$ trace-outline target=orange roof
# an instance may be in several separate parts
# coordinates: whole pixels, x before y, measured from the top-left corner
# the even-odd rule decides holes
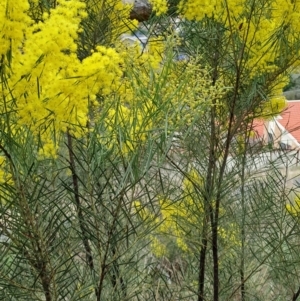
[[[252,124],[251,131],[252,129],[255,133],[255,138],[262,138],[264,134],[265,125],[265,121],[260,119],[255,119]]]
[[[299,142],[300,142],[300,100],[295,100],[297,101],[288,101],[288,105],[286,109],[281,113],[277,119],[277,121]]]
[[[295,100],[293,101],[287,101],[287,106],[285,110],[278,116],[276,118],[277,122],[281,124],[285,129],[288,133],[290,133],[300,144],[300,100]],[[256,138],[263,138],[264,136],[264,131],[266,127],[266,120],[256,119],[253,122],[252,129],[254,130]]]

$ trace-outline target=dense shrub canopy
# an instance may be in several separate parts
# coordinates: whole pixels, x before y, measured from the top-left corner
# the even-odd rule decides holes
[[[143,24],[131,19],[133,6],[117,0],[40,0],[20,1],[7,0],[0,3],[0,236],[0,299],[7,300],[212,300],[296,300],[300,294],[298,269],[299,199],[289,181],[289,155],[275,151],[277,160],[272,160],[272,145],[252,144],[255,120],[272,120],[286,107],[282,89],[287,85],[290,72],[299,66],[300,37],[299,26],[300,2],[296,0],[226,0],[222,1],[186,0],[175,1],[151,0],[152,13]]]

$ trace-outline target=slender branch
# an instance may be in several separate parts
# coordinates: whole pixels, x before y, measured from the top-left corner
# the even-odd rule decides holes
[[[217,199],[215,207],[213,209],[212,200],[212,196],[214,188],[216,169],[216,164],[218,160],[216,154],[216,150],[218,147],[219,141],[217,133],[216,122],[217,118],[216,107],[216,103],[215,99],[213,99],[211,111],[211,118],[210,127],[211,131],[210,136],[209,164],[207,174],[206,191],[209,198],[208,202],[210,218],[212,234],[212,242],[213,264],[213,301],[219,301],[219,271],[218,248],[218,220],[219,204]],[[213,63],[214,67],[213,72],[212,82],[212,86],[215,86],[219,76],[218,71],[219,59],[220,61],[219,44],[220,39],[218,35],[217,37],[215,47],[215,55]],[[217,189],[220,190],[220,183]],[[217,27],[217,32],[220,32]]]
[[[293,295],[292,301],[296,301],[300,295],[300,286],[297,291],[297,293],[296,291]]]
[[[242,157],[241,168],[242,168],[240,176],[241,176],[241,201],[242,211],[241,232],[241,251],[240,274],[240,283],[241,301],[245,301],[246,296],[245,281],[245,239],[246,235],[245,230],[245,170],[247,158],[247,154],[249,143],[250,135],[250,131],[246,129],[245,134],[244,141],[244,147]],[[253,125],[253,121],[250,127],[250,129],[251,129]]]
[[[72,181],[74,192],[74,197],[76,205],[78,219],[82,237],[82,241],[85,249],[86,261],[93,276],[95,272],[93,257],[91,247],[88,238],[88,231],[86,228],[80,198],[79,189],[78,176],[76,172],[75,158],[73,148],[72,137],[69,131],[68,130],[67,137],[67,143],[69,154],[69,159],[70,167],[72,174]],[[95,287],[95,291],[96,297],[98,294],[97,287],[96,289]]]
[[[208,242],[207,235],[206,233],[203,233],[202,241],[202,242],[199,259],[199,264],[198,283],[198,301],[203,301],[205,300],[204,295],[205,274],[205,266],[207,246]],[[207,222],[205,217],[204,216],[205,221],[203,221],[203,232],[204,232],[205,229],[207,229]]]
[[[49,271],[49,267],[50,263],[47,257],[47,252],[43,244],[43,239],[39,232],[39,227],[35,221],[35,217],[29,207],[27,198],[26,193],[24,190],[24,185],[21,181],[18,175],[17,170],[14,164],[12,157],[6,149],[1,143],[0,145],[0,149],[4,154],[10,164],[10,168],[12,176],[15,186],[17,190],[20,203],[19,206],[24,223],[26,227],[26,233],[24,233],[29,239],[29,240],[33,254],[31,256],[24,246],[20,246],[20,248],[23,248],[23,252],[27,259],[30,263],[35,269],[41,281],[46,301],[53,301],[51,287],[52,278],[51,267]]]
[[[114,233],[115,227],[117,220],[118,215],[121,208],[122,198],[120,195],[119,202],[115,211],[113,214],[113,220],[110,228],[108,232],[108,235],[105,250],[104,255],[101,266],[101,270],[99,282],[97,288],[97,293],[96,298],[97,296],[97,301],[101,301],[101,296],[103,288],[104,283],[104,279],[110,265],[106,263],[108,257],[110,246],[112,241],[112,237]],[[112,278],[112,284],[115,289],[114,275]]]

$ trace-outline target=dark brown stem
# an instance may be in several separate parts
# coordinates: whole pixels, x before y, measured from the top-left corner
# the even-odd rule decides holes
[[[241,236],[241,248],[242,248],[241,252],[242,254],[241,258],[240,275],[241,289],[240,287],[241,297],[241,301],[245,301],[245,294],[246,296],[245,287],[245,171],[247,155],[248,148],[250,136],[250,131],[246,129],[245,133],[244,142],[244,147],[242,160],[241,181],[241,197],[242,215]],[[250,127],[250,129],[251,129],[253,125],[253,121]]]
[[[300,287],[299,287],[298,291],[293,294],[293,296],[292,301],[296,301],[298,298],[300,294]]]
[[[205,300],[204,295],[205,275],[206,261],[206,257],[208,242],[208,225],[210,216],[209,212],[210,212],[208,203],[209,199],[208,194],[206,196],[206,201],[204,201],[204,205],[205,213],[203,220],[202,229],[202,234],[201,247],[199,257],[199,262],[198,285],[198,301],[203,301]],[[173,166],[185,177],[190,180],[193,185],[197,190],[198,190],[202,189],[197,185],[199,184],[194,181],[194,179],[189,176],[189,174],[184,171],[177,162],[176,162],[168,155],[166,155],[166,157]],[[208,165],[212,166],[211,164]]]
[[[210,219],[212,231],[212,241],[213,263],[213,300],[218,301],[219,283],[219,278],[218,255],[218,233],[217,229],[218,225],[218,208],[216,203],[215,213],[213,213],[212,200],[212,196],[214,183],[214,179],[211,176],[215,174],[216,162],[217,158],[216,157],[215,150],[218,143],[216,135],[215,122],[215,107],[213,107],[211,113],[211,142],[210,161],[210,165],[208,169],[207,180],[207,193],[209,193],[209,204],[208,202]]]
[[[213,300],[218,301],[219,295],[219,276],[218,253],[218,217],[219,207],[218,200],[217,198],[215,208],[213,208],[212,200],[215,181],[216,168],[216,164],[218,159],[216,153],[217,148],[219,147],[218,130],[216,127],[217,114],[216,111],[216,103],[214,99],[213,101],[211,111],[211,115],[210,126],[211,130],[210,135],[210,143],[209,164],[207,174],[206,191],[208,199],[208,206],[211,225],[212,235],[212,242],[213,264]],[[220,56],[218,51],[216,51],[213,64],[214,68],[212,80],[212,86],[215,85],[219,75],[218,72],[218,67]],[[219,38],[217,38],[216,43],[215,49],[219,49]],[[220,182],[219,185],[217,189],[220,190]]]
[[[218,301],[219,299],[219,271],[218,252],[218,221],[216,217],[214,218],[216,219],[211,221],[212,231],[212,243],[213,263],[213,299],[214,301]],[[217,211],[218,210],[215,210],[215,216]]]
[[[209,159],[207,172],[206,177],[206,183],[204,201],[204,215],[203,229],[202,244],[200,252],[199,264],[198,287],[198,301],[203,301],[204,299],[205,270],[205,262],[207,247],[208,240],[207,235],[207,230],[209,219],[212,224],[214,219],[213,215],[212,200],[213,188],[215,180],[216,168],[216,148],[218,144],[218,141],[216,133],[216,110],[214,100],[210,112],[210,130],[209,153]],[[215,58],[215,66],[212,81],[212,85],[215,85],[218,77],[218,73],[217,68],[219,54],[217,52]],[[214,296],[218,296],[218,281],[215,280],[215,275],[219,275],[214,273],[214,285],[213,283],[214,291]]]
[[[204,200],[204,218],[203,227],[202,244],[200,252],[199,264],[198,287],[198,301],[203,301],[204,299],[205,270],[205,262],[207,247],[208,240],[207,235],[207,229],[209,222],[213,223],[214,216],[213,218],[212,198],[213,188],[215,180],[216,158],[216,150],[217,142],[215,122],[215,105],[211,109],[210,131],[211,129],[210,138],[209,161],[206,179],[206,188]],[[216,283],[214,278],[214,296],[218,294],[218,280]],[[214,76],[218,76],[215,73]]]
[[[114,233],[115,228],[119,212],[121,208],[122,198],[123,196],[121,192],[121,195],[119,199],[119,202],[115,211],[113,214],[113,219],[112,224],[108,232],[108,235],[105,250],[103,259],[101,267],[100,277],[99,282],[97,288],[96,301],[101,301],[101,296],[103,288],[105,275],[106,275],[109,268],[109,264],[107,264],[107,260],[112,241],[112,237]],[[113,275],[112,280],[112,284],[115,289],[115,286],[116,282],[114,282],[114,276],[115,278],[117,277]]]
[[[234,92],[232,101],[229,105],[229,122],[224,147],[223,159],[220,170],[217,183],[217,193],[214,211],[214,214],[211,215],[212,239],[212,245],[214,272],[214,296],[213,301],[219,301],[219,271],[218,248],[218,233],[219,215],[221,199],[222,188],[222,184],[226,166],[230,148],[230,144],[238,128],[236,124],[236,118],[235,114],[236,104],[238,100],[239,96],[239,90],[241,74],[242,64],[240,59],[241,63],[236,62],[236,78],[234,88]],[[245,45],[243,45],[240,57],[243,57],[245,49]],[[239,127],[242,120],[241,118],[239,121]],[[216,80],[217,76],[214,76],[213,80]],[[215,67],[215,71],[218,69]],[[229,10],[228,13],[229,16]]]
[[[206,194],[204,200],[204,214],[205,214],[203,222],[202,239],[202,243],[200,252],[199,263],[198,286],[198,301],[204,301],[204,295],[205,273],[205,264],[207,247],[208,241],[207,235],[207,230],[209,222],[213,217],[212,216],[211,197],[213,185],[215,170],[215,157],[214,138],[211,134],[210,153],[209,164],[208,168],[206,184]],[[212,126],[211,129],[212,135],[214,132],[214,126]],[[212,120],[214,120],[214,115],[212,112]]]
[[[117,260],[113,260],[112,266],[113,264],[113,270],[112,281],[113,287],[116,292],[117,288],[118,282],[119,281],[121,288],[124,299],[126,296],[126,286],[122,276],[121,277],[119,266]],[[114,259],[117,255],[117,252],[115,247],[112,247],[112,253]]]
[[[41,265],[41,267],[39,267],[41,271],[40,275],[42,283],[43,289],[45,295],[46,301],[50,301],[52,300],[51,291],[50,285],[51,281],[50,277],[48,276],[49,274],[47,271],[47,266],[46,262],[43,262]]]
[[[199,265],[198,284],[198,301],[204,301],[204,292],[205,274],[205,261],[206,257],[207,245],[208,241],[206,237],[203,237],[202,240],[202,244],[200,252]]]
[[[72,136],[71,135],[69,131],[67,134],[67,143],[69,154],[70,165],[70,169],[72,173],[72,181],[76,206],[78,219],[82,237],[82,241],[85,249],[86,261],[92,274],[96,273],[95,272],[92,251],[89,243],[88,236],[88,232],[85,225],[82,207],[81,205],[80,198],[79,190],[78,177],[76,172],[75,157],[73,150]],[[96,289],[95,287],[95,291],[96,297],[98,294],[97,287]]]

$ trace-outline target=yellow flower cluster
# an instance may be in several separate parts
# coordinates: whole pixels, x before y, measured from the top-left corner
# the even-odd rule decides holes
[[[163,89],[163,93],[171,98],[172,107],[177,109],[174,113],[175,122],[173,122],[177,127],[185,125],[190,126],[195,120],[204,115],[214,102],[216,106],[220,106],[220,101],[225,92],[225,87],[222,80],[217,80],[215,84],[212,86],[211,77],[211,73],[209,69],[202,66],[197,62],[198,58],[195,58],[191,58],[188,63],[182,62],[184,63],[179,62],[175,65],[168,79],[168,84]]]
[[[100,46],[96,47],[95,52],[81,62],[77,57],[76,52],[77,48],[76,41],[81,20],[86,16],[85,4],[78,0],[71,1],[61,0],[55,9],[51,9],[49,15],[45,14],[43,22],[39,23],[18,27],[18,20],[12,19],[10,11],[14,12],[13,16],[18,15],[16,9],[27,20],[23,6],[9,6],[16,1],[8,0],[7,8],[8,12],[4,17],[4,23],[11,22],[15,32],[19,32],[15,39],[9,32],[3,34],[0,40],[0,44],[5,44],[10,37],[9,51],[13,54],[9,60],[9,56],[4,63],[8,66],[5,74],[7,82],[2,84],[3,88],[0,97],[0,107],[1,113],[8,110],[16,112],[15,119],[19,127],[25,126],[38,136],[43,145],[40,154],[55,156],[57,147],[54,142],[59,137],[53,137],[53,133],[58,136],[69,129],[75,135],[80,135],[88,120],[89,102],[95,100],[97,93],[107,94],[114,90],[122,75],[121,65],[123,61],[119,54],[114,50]],[[2,51],[8,51],[7,47]]]
[[[246,29],[246,24],[245,24],[247,16],[251,17],[251,23],[255,20],[260,23],[261,21],[265,22],[274,21],[279,26],[284,23],[286,24],[291,22],[291,25],[296,29],[299,22],[297,16],[299,16],[300,9],[300,5],[299,1],[284,0],[268,1],[263,3],[257,2],[255,7],[247,3],[247,0],[225,0],[221,1],[213,0],[181,0],[178,5],[178,10],[186,19],[191,20],[200,21],[206,17],[209,18],[214,18],[216,21],[224,23],[228,26],[234,26],[238,30]],[[249,11],[252,10],[252,15],[250,16]],[[262,15],[262,7],[263,9],[264,15]],[[270,29],[274,29],[272,25]],[[253,14],[253,7],[255,9]]]
[[[179,11],[184,15],[184,17],[190,20],[200,21],[201,20],[205,17],[211,17],[218,11],[219,11],[222,6],[222,1],[212,0],[195,0],[197,1],[192,0],[188,0],[186,1],[181,1],[178,6]]]
[[[239,239],[239,234],[237,226],[235,223],[230,223],[226,226],[226,230],[224,227],[218,227],[218,235],[222,238],[223,244],[225,247],[226,248],[230,248],[233,246],[241,246],[241,242]]]
[[[233,13],[237,17],[242,13],[243,9],[243,5],[245,5],[244,0],[227,0],[223,1],[213,0],[181,0],[178,5],[178,9],[183,15],[186,19],[191,20],[200,21],[206,17],[210,18],[214,17],[215,19],[220,20],[226,21],[226,16],[228,12]]]
[[[117,146],[121,152],[125,155],[132,151],[136,150],[136,147],[145,141],[147,137],[148,132],[152,126],[152,122],[148,116],[147,108],[143,105],[140,107],[134,106],[129,108],[124,104],[121,103],[116,99],[115,103],[114,103],[112,108],[108,112],[106,118],[106,122],[108,134],[108,138],[107,138],[110,148]],[[103,137],[99,139],[105,139]]]
[[[295,198],[294,203],[295,204],[287,204],[286,207],[287,210],[291,215],[295,216],[299,216],[300,210],[300,198],[298,194]]]
[[[108,132],[107,139],[105,137],[99,138],[107,141],[111,147],[118,146],[123,154],[127,154],[136,149],[136,147],[145,141],[153,127],[153,121],[151,117],[156,108],[153,104],[153,92],[155,83],[149,74],[154,72],[158,72],[163,58],[164,49],[164,43],[160,40],[149,40],[148,42],[148,46],[146,51],[142,51],[141,47],[138,42],[130,46],[120,43],[117,47],[119,54],[124,60],[124,70],[126,70],[120,85],[113,94],[107,96],[105,106],[109,108],[105,120]],[[136,68],[130,68],[134,65]]]
[[[168,2],[165,0],[149,0],[152,6],[154,12],[155,10],[156,15],[159,16],[164,14],[167,13],[168,9]]]
[[[7,54],[7,53],[11,46],[16,48],[21,47],[22,43],[24,40],[25,32],[28,26],[30,26],[32,22],[26,13],[29,9],[29,3],[26,1],[10,1],[0,1],[0,31],[1,35],[0,50],[0,57]]]
[[[141,45],[137,42],[132,45],[119,44],[117,49],[124,59],[125,71],[122,83],[117,92],[117,98],[115,93],[110,101],[106,122],[111,145],[121,145],[122,153],[127,153],[135,149],[137,145],[146,140],[149,135],[154,134],[154,129],[164,128],[167,116],[168,126],[178,129],[191,124],[206,112],[207,108],[212,105],[212,100],[217,101],[222,98],[225,89],[221,80],[212,85],[210,71],[199,64],[197,58],[191,59],[187,62],[177,62],[173,60],[173,53],[168,53],[167,49],[172,49],[172,45],[177,41],[164,41],[161,37],[148,39],[146,48],[142,49]],[[153,116],[155,116],[155,124],[153,124]],[[134,70],[130,66],[135,66]]]
[[[276,79],[278,70],[281,68],[279,63],[284,56],[288,62],[289,58],[294,58],[299,57],[299,46],[291,47],[297,42],[300,23],[300,1],[283,0],[269,1],[263,2],[259,1],[254,5],[249,5],[248,1],[244,0],[227,0],[221,1],[195,0],[180,0],[178,8],[184,18],[188,20],[200,21],[210,19],[221,27],[225,29],[224,33],[230,42],[228,42],[228,53],[232,51],[237,53],[238,45],[241,45],[240,53],[243,54],[240,58],[240,64],[250,80],[268,74],[275,74],[273,88],[266,97],[267,101],[263,102],[259,108],[257,113],[263,117],[270,117],[278,114],[286,107],[286,101],[281,91],[287,82],[287,76],[280,76]],[[223,73],[226,78],[227,69]],[[281,40],[284,34],[284,41]],[[296,65],[300,61],[295,61]]]
[[[289,80],[287,76],[279,76],[274,82],[269,95],[268,96],[268,100],[261,105],[258,109],[257,111],[257,115],[261,116],[262,118],[267,119],[278,115],[286,108],[287,104],[286,98],[285,97],[282,93],[284,87],[288,84]]]
[[[10,180],[11,175],[10,174],[7,170],[7,161],[5,157],[4,156],[0,156],[0,184],[2,184]]]
[[[201,236],[202,224],[204,213],[203,200],[199,191],[203,185],[203,181],[199,173],[194,169],[192,169],[183,181],[183,197],[177,201],[165,199],[163,196],[159,201],[160,207],[160,218],[156,218],[148,210],[144,209],[141,217],[145,220],[148,216],[156,225],[156,229],[152,235],[151,233],[151,242],[150,246],[153,254],[159,257],[167,255],[169,251],[168,247],[170,240],[174,242],[177,247],[188,254],[193,248],[197,248],[197,244],[194,243]],[[223,227],[219,226],[218,233],[224,247],[225,248],[240,244],[238,236],[237,226],[233,223]],[[225,215],[225,210],[221,208],[221,215]]]

